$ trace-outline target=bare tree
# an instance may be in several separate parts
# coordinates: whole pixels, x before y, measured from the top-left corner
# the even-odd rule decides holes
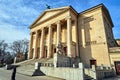
[[[11,52],[8,52],[9,47],[8,49],[8,42],[7,44],[4,40],[0,40],[0,59],[1,63],[0,64],[5,65],[2,63],[12,63],[12,57],[10,53]]]
[[[14,52],[13,53],[17,54],[15,53],[26,53],[28,50],[28,46],[29,40],[26,39],[22,40],[15,41],[10,45],[10,49]]]
[[[7,42],[6,44],[4,40],[0,40],[0,56],[7,54],[6,53],[7,48],[8,50],[8,46]]]

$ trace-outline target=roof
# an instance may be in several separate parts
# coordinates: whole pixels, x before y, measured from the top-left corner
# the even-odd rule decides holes
[[[97,5],[88,9],[83,11],[83,12],[78,13],[72,6],[67,6],[58,8],[50,9],[45,10],[35,21],[31,24],[29,28],[30,28],[30,29],[34,27],[33,25],[36,24],[39,19],[46,13],[52,11],[66,9],[70,9],[78,15],[83,14],[96,9],[101,7],[103,12],[104,12],[107,17],[108,18],[110,18],[108,20],[110,21],[112,28],[114,26],[111,18],[108,10],[104,5],[105,4],[100,4],[98,5]]]

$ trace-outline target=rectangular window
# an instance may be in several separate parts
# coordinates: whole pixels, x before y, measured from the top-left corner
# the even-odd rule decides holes
[[[95,65],[96,66],[97,65],[96,60],[90,60],[90,65]]]

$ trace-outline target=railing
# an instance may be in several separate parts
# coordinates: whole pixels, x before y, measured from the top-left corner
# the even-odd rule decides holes
[[[45,67],[54,67],[54,64],[52,63],[40,63],[40,66]]]

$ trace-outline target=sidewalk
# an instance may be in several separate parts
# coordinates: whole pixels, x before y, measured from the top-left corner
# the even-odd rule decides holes
[[[24,75],[17,73],[16,74],[16,80],[63,80],[65,79],[61,79],[47,76],[31,76],[33,77]],[[12,70],[8,70],[2,69],[0,67],[0,80],[11,80]]]

